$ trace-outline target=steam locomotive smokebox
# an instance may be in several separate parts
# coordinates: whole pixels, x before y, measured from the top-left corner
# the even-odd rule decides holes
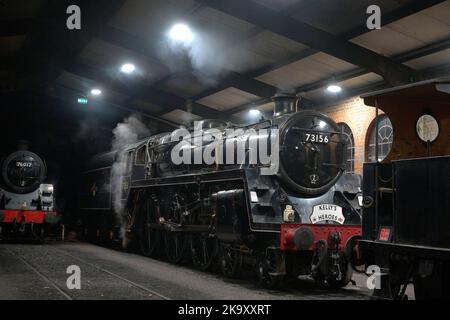
[[[1,176],[6,188],[10,191],[22,194],[30,193],[37,189],[44,179],[46,175],[46,166],[42,159],[34,153],[29,151],[18,151],[11,154],[5,159],[1,165]]]
[[[298,111],[297,109],[298,97],[293,94],[285,93],[280,93],[275,95],[272,99],[274,103],[274,115],[278,116],[284,114],[294,113]]]

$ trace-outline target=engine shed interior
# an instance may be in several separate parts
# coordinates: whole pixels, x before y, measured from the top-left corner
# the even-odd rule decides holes
[[[362,239],[377,247],[382,233],[388,232],[388,245],[433,247],[427,253],[449,248],[448,178],[448,158],[450,151],[450,0],[106,0],[0,0],[0,234],[28,230],[42,241],[47,231],[71,240],[117,241],[117,247],[139,249],[145,256],[165,256],[169,262],[184,264],[187,255],[196,268],[209,269],[217,257],[223,274],[234,277],[248,264],[266,286],[277,286],[280,278],[311,276],[314,281],[335,289],[351,283],[357,268],[371,261],[392,277],[382,282],[391,288],[379,296],[391,298],[408,296],[429,297],[424,279],[415,295],[407,282],[416,277],[426,278],[424,258],[412,258],[415,249],[404,255],[414,271],[377,253],[362,255],[356,242]],[[438,262],[433,270],[449,268],[448,262]],[[407,279],[397,276],[400,272],[411,276]]]

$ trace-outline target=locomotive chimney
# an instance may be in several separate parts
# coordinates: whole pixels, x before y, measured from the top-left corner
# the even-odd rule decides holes
[[[293,113],[297,112],[299,98],[294,94],[288,93],[277,93],[276,95],[272,97],[272,101],[274,102],[274,116],[279,116],[284,114]]]

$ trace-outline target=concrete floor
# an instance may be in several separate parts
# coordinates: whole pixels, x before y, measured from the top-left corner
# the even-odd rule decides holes
[[[236,280],[225,279],[221,275],[197,271],[189,267],[179,266],[137,255],[84,243],[51,243],[46,245],[28,244],[0,244],[0,299],[95,299],[128,299],[139,300],[184,299],[205,300],[210,299],[241,300],[263,300],[278,299],[289,300],[312,299],[368,299],[369,292],[365,287],[366,278],[363,274],[354,276],[357,286],[349,284],[345,289],[333,290],[318,288],[310,279],[303,279],[294,284],[286,286],[281,290],[273,291],[262,288],[257,284],[256,279]],[[70,274],[65,273],[70,265],[79,265],[81,272],[81,290],[69,290],[65,284]]]

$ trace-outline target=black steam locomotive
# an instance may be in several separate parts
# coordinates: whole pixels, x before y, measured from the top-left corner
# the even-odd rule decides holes
[[[415,299],[443,298],[450,299],[450,113],[450,79],[437,79],[390,89],[363,96],[366,105],[381,109],[390,119],[393,125],[394,135],[390,153],[381,161],[365,164],[364,169],[363,196],[363,239],[359,242],[366,265],[376,267],[372,269],[376,277],[374,296],[381,298],[396,299],[404,299],[407,285],[413,282]],[[382,149],[379,145],[377,151]]]
[[[122,225],[122,236],[139,244],[143,254],[151,257],[163,252],[170,262],[179,263],[189,258],[195,266],[203,270],[212,268],[218,263],[223,274],[230,277],[238,277],[245,262],[253,263],[260,280],[267,286],[274,286],[287,276],[311,275],[320,283],[336,287],[345,286],[351,278],[350,262],[358,263],[355,247],[361,233],[361,216],[358,209],[359,180],[357,176],[345,174],[346,139],[336,123],[324,114],[314,111],[297,111],[297,98],[287,95],[279,95],[274,98],[275,111],[273,118],[244,127],[240,127],[216,120],[206,120],[196,123],[193,128],[152,136],[122,150],[99,155],[90,162],[84,175],[84,187],[82,191],[83,217],[86,235],[108,241],[118,234],[111,228],[119,221]],[[115,208],[118,215],[111,214]]]
[[[43,160],[36,154],[21,147],[20,150],[14,152],[2,159],[1,164],[0,195],[0,239],[22,238],[30,236],[41,241],[50,227],[58,223],[60,218],[54,210],[54,190],[53,185],[44,183],[46,176],[46,166]]]

